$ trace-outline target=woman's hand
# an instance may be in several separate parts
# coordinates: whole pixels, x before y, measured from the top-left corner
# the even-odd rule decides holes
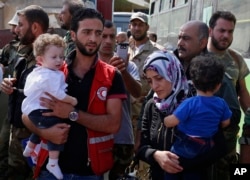
[[[43,112],[43,116],[55,116],[61,118],[68,118],[70,112],[73,111],[74,107],[71,104],[63,102],[55,98],[55,97],[48,93],[44,93],[51,99],[42,97],[40,99],[40,105],[47,108],[52,110],[52,112],[44,113]]]
[[[183,169],[179,164],[179,160],[178,162],[179,157],[173,153],[169,151],[156,151],[153,156],[154,158],[158,163],[163,170],[169,173],[177,173],[182,171]]]

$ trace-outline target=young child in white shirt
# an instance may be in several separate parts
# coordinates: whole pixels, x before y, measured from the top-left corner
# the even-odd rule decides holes
[[[77,103],[77,99],[73,97],[66,94],[65,92],[67,85],[65,82],[65,77],[63,73],[60,69],[64,62],[64,55],[65,43],[60,35],[54,34],[47,34],[47,33],[39,36],[35,41],[33,45],[34,50],[34,54],[38,65],[27,77],[24,89],[24,93],[26,97],[22,104],[22,112],[28,115],[31,120],[37,127],[42,128],[47,128],[52,126],[63,121],[60,118],[52,116],[43,116],[42,113],[49,112],[52,111],[40,105],[40,97],[46,97],[45,92],[50,94],[60,100],[72,104],[74,107]],[[63,150],[64,145],[53,144],[52,142],[48,142],[49,159],[48,163],[46,167],[57,179],[63,179],[63,175],[60,168],[58,164],[59,152]],[[29,157],[34,150],[35,146],[40,143],[40,138],[37,134],[32,134],[23,153],[24,157]]]

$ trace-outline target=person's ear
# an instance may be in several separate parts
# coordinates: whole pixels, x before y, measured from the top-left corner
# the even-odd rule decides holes
[[[32,32],[37,32],[38,28],[38,23],[34,22],[33,24],[32,22],[31,30],[32,28]]]
[[[74,42],[76,39],[76,33],[75,32],[71,30],[70,32],[71,36],[71,38]]]
[[[43,61],[43,57],[41,56],[37,56],[36,59],[37,64],[41,65]]]
[[[207,47],[208,39],[206,38],[202,38],[200,41],[200,48],[203,49]]]
[[[31,28],[32,32],[35,36],[38,35],[42,34],[43,32],[40,24],[36,22],[34,22],[33,24],[32,22]]]
[[[214,91],[215,94],[218,90],[219,91],[220,88],[222,83],[218,83],[220,84],[217,84],[215,90],[214,89],[215,93]]]

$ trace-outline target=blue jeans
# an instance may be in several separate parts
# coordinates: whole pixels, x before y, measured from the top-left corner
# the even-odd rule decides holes
[[[104,180],[103,176],[99,176],[95,175],[91,176],[81,176],[73,174],[63,174],[63,180]],[[37,180],[57,180],[57,179],[54,175],[49,172],[44,170],[45,171],[41,171],[39,177],[38,176]]]
[[[62,121],[60,118],[52,116],[43,116],[42,113],[49,112],[51,112],[51,110],[45,109],[39,109],[31,112],[28,116],[35,126],[41,129],[49,128],[50,127],[58,123],[62,123]],[[55,144],[49,141],[47,143],[49,152],[50,151],[61,151],[64,149],[64,145],[62,144]],[[33,133],[32,133],[29,140],[35,144],[39,144],[41,140],[39,136]]]
[[[206,152],[207,152],[213,147],[214,143],[212,138],[193,137],[188,136],[185,134],[179,131],[176,134],[176,138],[171,148],[171,152],[172,152],[182,157],[189,158],[191,158],[190,159],[195,157]]]

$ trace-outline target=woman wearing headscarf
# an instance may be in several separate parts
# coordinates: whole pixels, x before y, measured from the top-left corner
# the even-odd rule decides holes
[[[214,137],[214,146],[209,152],[204,155],[191,159],[180,158],[175,154],[170,151],[172,145],[175,137],[174,133],[175,129],[164,126],[164,117],[170,115],[184,99],[188,97],[189,87],[183,68],[178,59],[171,53],[160,51],[156,51],[147,57],[143,69],[147,80],[153,92],[153,97],[146,103],[142,120],[142,128],[140,146],[137,155],[138,158],[150,164],[151,176],[153,180],[164,180],[164,173],[177,174],[173,178],[178,179],[182,179],[182,172],[187,171],[191,172],[194,170],[203,174],[208,166],[224,155],[226,151],[225,140],[222,131],[218,131]]]
[[[188,83],[183,69],[178,59],[173,55],[169,53],[161,51],[157,51],[149,55],[145,62],[144,69],[145,77],[154,92],[153,98],[148,101],[145,107],[142,122],[142,130],[140,147],[138,153],[138,157],[142,160],[150,164],[152,179],[156,179],[158,180],[163,179],[165,171],[169,173],[176,173],[180,172],[184,169],[179,165],[178,156],[169,151],[174,138],[174,128],[166,128],[164,125],[164,117],[172,113],[181,102],[187,97],[188,91]]]

